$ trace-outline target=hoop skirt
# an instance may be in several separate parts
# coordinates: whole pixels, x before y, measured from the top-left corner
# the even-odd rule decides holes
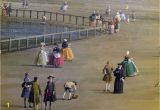
[[[71,49],[72,48],[62,48],[61,51],[61,55],[63,56],[64,60],[70,61],[74,59],[74,55]]]
[[[135,64],[130,58],[127,62],[125,59],[122,63],[125,75],[129,77],[137,75],[138,70],[137,69],[136,65]]]
[[[48,60],[47,53],[45,51],[41,50],[38,54],[35,61],[36,65],[40,65],[44,66],[47,65]]]
[[[55,53],[53,56],[53,66],[56,67],[62,67],[64,65],[64,61],[63,56],[59,53]]]

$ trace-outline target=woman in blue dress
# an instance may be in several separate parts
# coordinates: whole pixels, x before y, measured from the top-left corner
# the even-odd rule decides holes
[[[23,89],[21,95],[22,98],[24,98],[24,108],[28,107],[26,105],[26,101],[29,97],[30,89],[30,85],[28,84],[30,81],[29,74],[27,73],[25,73],[24,81],[22,85]],[[31,109],[31,105],[29,102],[29,106]]]

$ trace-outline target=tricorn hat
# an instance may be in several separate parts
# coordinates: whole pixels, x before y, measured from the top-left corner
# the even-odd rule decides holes
[[[48,78],[49,80],[50,77],[55,78],[53,75],[49,75]]]

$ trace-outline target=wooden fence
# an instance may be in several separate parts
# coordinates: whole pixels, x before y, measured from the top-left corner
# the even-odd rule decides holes
[[[30,48],[34,48],[40,46],[41,41],[46,43],[46,45],[50,45],[56,43],[54,42],[60,43],[64,40],[62,39],[68,39],[68,41],[80,40],[81,39],[87,38],[91,36],[95,36],[99,34],[101,34],[101,32],[100,32],[102,28],[103,27],[94,27],[96,28],[85,29],[81,29],[73,31],[64,32],[58,33],[47,34],[43,35],[31,36],[26,37],[18,38],[3,40],[0,41],[1,51],[2,53],[7,52],[13,51],[22,50]]]
[[[12,11],[10,12],[8,16],[13,17],[19,17],[33,19],[42,19],[42,16],[45,15],[47,19],[47,20],[52,21],[67,23],[72,24],[86,26],[90,25],[89,24],[89,17],[81,16],[74,15],[62,13],[56,12],[39,11],[35,10],[31,10],[17,9],[16,9],[12,9]]]

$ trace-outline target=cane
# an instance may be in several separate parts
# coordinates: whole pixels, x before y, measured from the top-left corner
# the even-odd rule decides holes
[[[41,96],[41,110],[43,109],[42,103],[43,105],[42,96],[41,94],[40,98]]]

